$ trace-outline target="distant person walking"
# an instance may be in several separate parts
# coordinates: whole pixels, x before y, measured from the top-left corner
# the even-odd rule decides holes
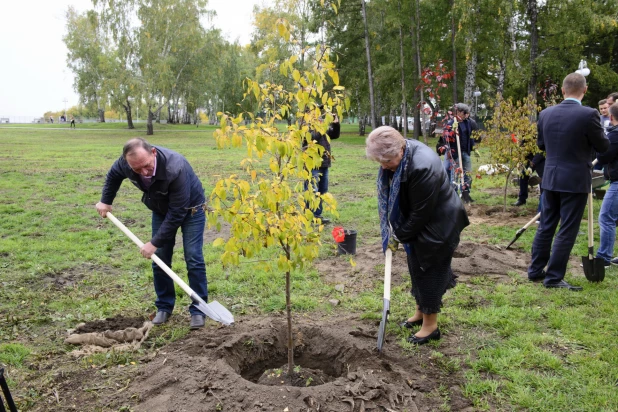
[[[49,119],[50,123],[53,124],[54,122],[53,116],[50,116]]]
[[[581,287],[569,285],[564,278],[570,254],[577,236],[592,182],[591,170],[594,151],[605,152],[611,144],[604,133],[597,110],[581,106],[581,101],[587,91],[586,78],[579,73],[572,73],[563,78],[562,91],[565,99],[559,104],[548,108],[540,113],[537,125],[538,133],[537,146],[546,152],[546,160],[541,187],[543,191],[542,198],[541,221],[532,245],[532,257],[528,272],[529,280],[535,282],[543,281],[545,288],[562,288],[575,291],[583,290]],[[554,234],[560,221],[560,228],[554,239]]]
[[[75,123],[75,119],[73,115],[71,115],[70,122],[70,126],[71,128],[75,128],[76,127]]]

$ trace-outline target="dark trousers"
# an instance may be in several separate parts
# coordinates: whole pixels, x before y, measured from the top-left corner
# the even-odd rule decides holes
[[[534,239],[532,247],[532,260],[528,270],[528,278],[533,279],[542,276],[543,269],[547,266],[544,284],[557,283],[564,278],[569,257],[577,236],[588,196],[586,193],[569,193],[544,190],[542,196],[541,222]],[[561,222],[559,231],[554,238],[555,232],[559,222]]]

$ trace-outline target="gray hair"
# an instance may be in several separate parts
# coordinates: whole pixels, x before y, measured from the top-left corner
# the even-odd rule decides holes
[[[390,160],[396,157],[405,146],[406,142],[402,135],[395,129],[389,126],[381,126],[371,132],[366,139],[366,154],[368,159],[375,161],[382,162]]]
[[[136,150],[140,148],[144,149],[145,151],[149,153],[152,151],[152,147],[145,139],[139,138],[133,138],[126,142],[123,148],[123,157],[125,160],[127,156],[133,155]]]
[[[457,103],[455,106],[457,111],[460,111],[464,113],[465,114],[469,114],[470,112],[470,107],[467,105],[463,103]]]

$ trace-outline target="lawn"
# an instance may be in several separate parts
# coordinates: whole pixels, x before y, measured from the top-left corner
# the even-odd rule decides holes
[[[56,392],[59,376],[120,367],[126,368],[129,380],[139,373],[148,356],[188,337],[187,322],[177,322],[154,331],[147,345],[135,353],[95,355],[75,359],[68,354],[73,348],[63,343],[68,331],[79,323],[115,316],[144,316],[155,309],[150,262],[141,258],[134,246],[114,225],[98,216],[93,206],[99,199],[106,172],[130,137],[146,135],[144,128],[129,132],[122,124],[88,125],[71,130],[64,126],[0,127],[0,366],[5,368],[11,390],[20,410],[47,410],[72,409]],[[398,345],[408,354],[458,377],[458,390],[474,410],[593,411],[618,411],[618,294],[618,269],[609,268],[602,284],[587,283],[576,260],[588,253],[584,234],[577,238],[566,280],[584,287],[583,293],[546,289],[528,282],[520,265],[506,272],[500,281],[479,270],[446,295],[440,328],[453,339],[418,350],[409,347],[394,321],[389,324],[388,333],[400,338],[390,345]],[[375,179],[378,166],[364,157],[364,138],[357,135],[357,126],[344,124],[342,138],[332,143],[335,160],[330,173],[331,191],[338,202],[336,224],[358,230],[358,251],[375,246],[379,241]],[[238,267],[221,267],[218,250],[208,243],[205,248],[210,295],[232,310],[237,318],[279,316],[285,309],[283,276],[273,277],[246,261]],[[375,280],[353,294],[339,294],[317,266],[294,273],[293,305],[295,313],[309,317],[341,317],[353,315],[361,319],[379,319],[382,302],[382,283]],[[537,200],[534,195],[522,210],[509,206],[507,214],[499,212],[504,175],[476,178],[472,195],[476,202],[469,208],[472,224],[462,233],[462,243],[489,249],[498,256],[520,227],[536,213]],[[238,164],[246,152],[241,149],[216,150],[211,127],[158,125],[149,142],[176,150],[187,157],[209,193],[219,178],[240,172]],[[144,241],[150,238],[150,217],[133,185],[124,183],[114,203],[114,214]],[[391,307],[393,321],[406,317],[411,307],[408,282],[394,286]],[[535,230],[534,225],[517,241],[517,256],[524,260],[529,254]],[[329,226],[323,233],[320,260],[336,259]],[[459,410],[450,400],[456,389],[446,386],[435,392],[446,410]],[[175,253],[174,270],[182,277],[187,277],[180,253]],[[475,167],[487,161],[488,154],[481,148],[481,159],[472,159]],[[94,405],[78,405],[77,410],[106,410]],[[179,308],[190,301],[179,292]],[[515,188],[509,188],[509,204],[515,200]],[[336,293],[340,302],[335,308],[329,301]],[[267,251],[259,258],[268,259],[272,252]],[[595,204],[595,217],[601,204],[598,200]],[[585,219],[581,231],[586,233]]]

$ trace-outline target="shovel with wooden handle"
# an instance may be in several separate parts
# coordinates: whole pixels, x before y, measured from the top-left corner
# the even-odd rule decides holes
[[[385,339],[385,330],[388,319],[388,316],[390,312],[390,297],[391,279],[392,257],[392,250],[389,248],[387,248],[385,254],[385,269],[384,284],[383,307],[382,319],[379,326],[377,346],[378,352],[381,353],[382,349]]]
[[[517,231],[515,237],[509,244],[505,249],[509,249],[526,230],[526,229],[539,219],[541,215],[540,211],[539,213],[521,228]]]
[[[207,303],[198,295],[181,279],[154,253],[151,258],[169,277],[187,293],[197,308],[205,315],[212,319],[225,325],[229,325],[234,322],[234,318],[231,312],[217,301]],[[105,215],[109,219],[140,248],[144,245],[127,227],[109,212]]]

